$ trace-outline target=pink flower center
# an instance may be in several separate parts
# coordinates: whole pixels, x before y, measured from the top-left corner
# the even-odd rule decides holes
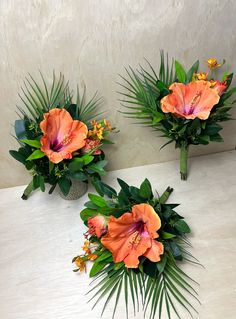
[[[142,237],[145,238],[149,237],[149,234],[146,228],[146,224],[142,221],[138,221],[131,226],[130,231],[130,232],[132,235],[129,241],[129,245],[135,248],[139,243]]]
[[[197,92],[192,99],[189,104],[190,105],[185,105],[184,108],[184,114],[189,115],[193,114],[197,106],[200,101],[201,97],[201,92]]]
[[[66,136],[65,135],[61,141],[58,140],[58,137],[56,137],[56,139],[52,142],[50,144],[50,149],[54,151],[54,152],[58,152],[62,151],[65,147],[65,146],[71,142],[71,137],[67,135]]]

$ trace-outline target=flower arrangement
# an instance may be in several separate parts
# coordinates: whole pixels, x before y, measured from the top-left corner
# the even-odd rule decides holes
[[[101,116],[102,112],[98,112],[98,108],[102,101],[96,94],[86,103],[84,90],[82,98],[77,88],[77,93],[76,102],[73,102],[73,97],[68,85],[64,80],[63,74],[57,80],[54,74],[53,77],[52,86],[48,86],[42,74],[42,88],[31,76],[26,80],[25,85],[22,89],[21,100],[24,104],[24,108],[18,107],[20,119],[15,121],[15,136],[20,145],[18,150],[10,150],[10,154],[17,160],[25,165],[26,169],[30,171],[33,176],[32,180],[25,190],[22,198],[26,200],[32,191],[38,188],[45,192],[45,183],[52,185],[49,191],[50,195],[58,184],[62,193],[66,196],[69,192],[73,180],[75,180],[87,183],[90,178],[93,181],[105,174],[104,168],[107,163],[102,147],[105,144],[113,143],[106,138],[113,129],[106,119],[100,120],[96,119],[96,116]]]
[[[236,92],[236,87],[229,89],[233,77],[233,73],[225,72],[220,81],[216,76],[216,70],[222,66],[225,61],[221,64],[214,58],[208,59],[207,64],[210,72],[198,72],[199,64],[197,60],[187,72],[178,61],[172,59],[172,63],[169,62],[168,55],[165,57],[163,51],[161,51],[161,61],[158,75],[149,62],[150,71],[142,67],[136,71],[131,68],[126,70],[128,78],[121,76],[124,82],[120,84],[127,92],[119,92],[125,97],[121,100],[123,105],[128,109],[124,114],[128,117],[140,120],[142,124],[147,125],[160,133],[169,140],[162,147],[170,143],[175,142],[175,147],[180,149],[180,172],[182,181],[187,179],[187,165],[189,146],[201,144],[206,145],[211,141],[222,142],[223,138],[219,133],[223,128],[217,123],[231,119],[229,112],[233,103],[230,99],[232,95]]]
[[[184,219],[173,209],[179,205],[166,203],[172,190],[169,186],[162,195],[155,198],[149,181],[145,179],[139,188],[129,185],[122,180],[117,179],[121,189],[118,193],[108,185],[100,181],[96,181],[96,189],[99,195],[90,193],[88,196],[90,200],[85,204],[85,209],[81,211],[81,217],[88,229],[84,235],[86,240],[83,247],[84,253],[73,258],[72,262],[77,266],[74,272],[86,270],[86,261],[92,261],[93,265],[90,271],[90,277],[95,277],[97,284],[90,290],[93,294],[90,300],[96,299],[95,304],[103,297],[107,297],[102,314],[112,296],[115,301],[113,317],[122,291],[124,292],[127,318],[128,318],[128,305],[133,304],[134,315],[139,306],[139,297],[141,297],[144,313],[149,313],[149,319],[155,319],[158,312],[160,319],[165,307],[169,319],[173,311],[180,319],[180,317],[176,304],[181,305],[191,316],[191,311],[197,311],[188,299],[188,295],[192,298],[198,300],[196,291],[193,287],[194,282],[180,267],[181,262],[185,261],[199,263],[186,248],[190,245],[187,235],[191,231]]]

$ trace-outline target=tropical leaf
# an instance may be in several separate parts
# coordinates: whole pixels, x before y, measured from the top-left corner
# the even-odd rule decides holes
[[[157,317],[161,319],[165,311],[169,319],[175,314],[178,318],[182,318],[180,315],[180,308],[184,309],[191,318],[193,312],[197,312],[196,307],[188,300],[188,296],[191,296],[191,300],[194,300],[200,304],[197,291],[192,286],[198,284],[188,276],[177,266],[175,261],[170,256],[163,258],[164,263],[157,263],[158,269],[156,276],[152,278],[144,273],[136,271],[132,269],[125,268],[124,265],[118,270],[114,270],[114,264],[111,264],[101,271],[96,272],[96,276],[100,279],[93,288],[88,292],[93,294],[90,300],[97,299],[93,307],[93,309],[103,297],[106,297],[102,312],[103,314],[112,297],[114,297],[114,309],[112,318],[114,318],[121,293],[124,295],[126,311],[126,317],[128,318],[129,311],[128,307],[132,304],[134,314],[142,307],[145,315],[148,314],[149,319],[153,319]],[[95,265],[93,272],[105,266],[102,260]]]
[[[41,77],[41,83],[36,82],[36,81],[30,74],[25,80],[24,85],[21,89],[23,90],[19,96],[25,107],[26,111],[19,107],[18,108],[23,117],[34,120],[36,123],[40,119],[42,119],[43,114],[53,108],[63,106],[68,102],[68,83],[69,82],[65,83],[64,76],[60,73],[58,80],[53,72],[53,80],[51,86],[48,85],[42,73],[40,73]],[[67,97],[65,101],[66,95]]]

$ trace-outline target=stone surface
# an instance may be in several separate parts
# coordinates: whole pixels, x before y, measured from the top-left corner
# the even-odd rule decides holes
[[[71,258],[80,253],[85,229],[79,216],[84,202],[88,200],[86,195],[77,201],[64,201],[56,193],[50,196],[36,191],[27,202],[20,199],[24,186],[0,190],[0,318],[9,319],[76,319],[81,318],[96,319],[100,318],[101,305],[91,311],[92,304],[87,304],[88,296],[84,296],[90,282],[87,274],[72,273]],[[178,161],[170,162],[114,171],[106,178],[106,182],[118,189],[116,181],[117,177],[124,179],[130,184],[139,185],[146,176],[150,180],[154,188],[161,192],[169,185],[175,189],[168,202],[182,203],[176,210],[184,216],[192,229],[191,241],[193,245],[191,252],[198,258],[205,268],[185,264],[184,268],[192,277],[200,283],[198,290],[202,305],[198,307],[200,315],[193,318],[208,319],[235,319],[236,277],[235,273],[236,253],[235,248],[236,230],[236,151],[231,151],[217,154],[193,158],[190,163],[191,171],[187,182],[180,181],[178,171]],[[125,317],[124,306],[118,309],[117,319]],[[111,319],[112,309],[111,303],[103,319]],[[143,318],[142,313],[138,313],[136,319]],[[187,315],[183,311],[182,318],[187,319]],[[130,319],[135,319],[131,313]]]
[[[133,125],[118,112],[121,108],[118,99],[118,73],[124,74],[124,68],[130,65],[135,68],[140,63],[144,64],[146,57],[157,69],[159,58],[159,49],[164,49],[181,61],[188,67],[199,57],[201,64],[201,69],[205,71],[205,61],[208,57],[215,56],[220,60],[227,58],[226,69],[235,70],[236,58],[234,51],[236,44],[236,22],[235,18],[236,2],[232,0],[198,0],[136,0],[99,0],[48,0],[0,0],[0,79],[1,83],[0,90],[1,102],[0,133],[2,141],[0,148],[0,187],[20,185],[27,183],[30,179],[23,166],[9,157],[8,149],[17,147],[17,143],[10,135],[13,131],[11,125],[15,119],[16,104],[21,104],[17,94],[28,72],[38,79],[38,68],[45,74],[46,79],[50,81],[53,70],[62,71],[70,82],[72,87],[76,90],[76,82],[81,87],[87,86],[88,97],[97,90],[104,97],[105,103],[104,108],[108,110],[108,116],[121,132],[114,136],[115,145],[107,149],[110,170],[166,161],[178,158],[178,153],[171,144],[159,153],[159,148],[167,140],[156,137],[154,133],[138,125]],[[216,152],[234,149],[236,142],[236,127],[234,121],[223,124],[225,144],[212,143],[208,146],[191,148],[192,155]]]

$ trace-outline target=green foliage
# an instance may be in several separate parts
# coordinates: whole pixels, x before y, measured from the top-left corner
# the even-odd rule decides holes
[[[57,164],[53,164],[49,159],[41,150],[41,145],[40,141],[42,134],[40,127],[40,123],[43,119],[44,114],[54,108],[65,108],[71,115],[73,119],[80,120],[84,122],[90,129],[91,121],[102,114],[100,110],[102,100],[96,92],[91,99],[86,102],[86,90],[84,89],[81,96],[78,87],[74,103],[72,93],[69,88],[68,82],[65,82],[64,76],[61,74],[57,78],[54,72],[51,84],[48,84],[44,76],[40,72],[40,80],[36,81],[30,74],[25,80],[20,95],[20,99],[23,105],[18,107],[20,118],[15,121],[15,135],[21,147],[17,150],[10,150],[10,155],[25,166],[27,170],[31,171],[33,176],[40,176],[40,184],[34,182],[34,187],[30,183],[23,196],[26,200],[33,190],[40,188],[43,192],[45,189],[45,183],[49,183],[52,187],[48,193],[52,193],[58,183],[64,194],[68,194],[72,178],[81,181],[86,182],[90,179],[97,180],[106,174],[104,167],[107,165],[103,151],[101,155],[92,155],[92,152],[86,154],[76,153],[71,160],[65,160]],[[104,143],[110,143],[106,139]]]
[[[175,146],[180,149],[182,145],[198,144],[207,145],[210,141],[219,142],[224,141],[219,132],[222,128],[217,122],[227,121],[232,118],[229,112],[234,102],[230,99],[236,92],[236,88],[228,89],[233,78],[233,74],[224,77],[227,88],[225,92],[220,96],[220,100],[218,104],[214,106],[207,120],[201,120],[197,118],[193,120],[177,117],[171,113],[166,113],[162,112],[160,102],[162,98],[170,93],[169,86],[174,82],[181,82],[186,84],[192,81],[193,74],[198,71],[199,61],[195,62],[188,71],[185,71],[182,65],[177,61],[170,63],[167,55],[165,56],[161,50],[160,61],[159,76],[148,61],[148,69],[141,66],[139,70],[134,70],[130,67],[126,71],[126,76],[121,76],[120,86],[123,88],[123,91],[119,92],[122,98],[120,99],[122,106],[126,109],[122,112],[126,117],[138,120],[141,124],[149,127],[160,133],[160,136],[167,138],[168,142],[163,145],[163,147],[171,142],[175,142]]]
[[[147,203],[153,207],[161,220],[161,229],[157,231],[159,235],[158,239],[164,246],[164,252],[159,262],[154,263],[144,256],[140,257],[139,269],[130,269],[126,268],[123,262],[118,263],[114,263],[111,252],[102,246],[100,241],[97,237],[97,242],[100,248],[94,253],[99,256],[94,262],[90,272],[90,277],[95,277],[96,283],[89,293],[93,294],[90,300],[94,300],[94,307],[104,297],[105,302],[103,307],[102,314],[103,314],[108,304],[114,298],[114,310],[112,318],[114,318],[121,293],[125,295],[126,314],[128,319],[129,307],[132,306],[134,314],[139,311],[140,303],[143,305],[143,310],[149,319],[161,318],[165,311],[168,318],[171,319],[174,314],[180,319],[179,311],[179,307],[184,308],[189,315],[197,311],[191,302],[187,299],[189,295],[198,302],[197,293],[193,287],[196,283],[179,268],[178,262],[183,260],[198,264],[198,262],[187,250],[190,244],[186,236],[190,231],[189,227],[182,217],[174,210],[179,205],[166,203],[173,189],[168,187],[160,197],[156,198],[153,195],[153,191],[149,180],[145,179],[141,184],[139,188],[128,184],[121,179],[117,179],[120,186],[120,189],[118,193],[112,188],[99,180],[96,181],[96,187],[98,194],[88,194],[89,200],[85,205],[86,208],[81,212],[81,218],[87,226],[88,219],[99,214],[107,218],[111,216],[119,217],[126,212],[131,211],[133,206],[140,203]],[[94,235],[90,240],[94,242]]]

